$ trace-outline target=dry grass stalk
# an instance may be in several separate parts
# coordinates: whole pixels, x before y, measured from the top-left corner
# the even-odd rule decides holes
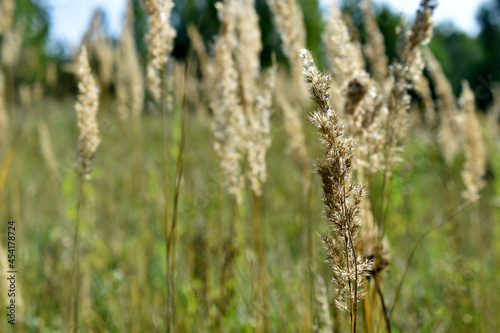
[[[273,19],[281,38],[283,51],[291,65],[293,74],[297,81],[301,81],[299,79],[301,75],[301,64],[297,51],[306,47],[306,31],[302,11],[296,0],[267,0],[267,3],[273,15]]]
[[[327,53],[327,58],[335,84],[335,88],[340,90],[345,89],[347,80],[361,71],[365,67],[360,45],[352,40],[347,27],[342,18],[342,14],[337,3],[331,2],[329,18],[323,35],[323,39]]]
[[[351,80],[357,78],[364,70],[364,61],[361,49],[360,43],[353,39],[337,3],[331,1],[329,17],[322,37],[327,54],[327,61],[333,77],[332,88],[333,106],[339,113],[339,115],[342,119],[346,117],[344,110],[346,103],[350,103],[346,99],[350,89],[349,84]],[[360,101],[364,94],[364,90],[360,95],[359,92],[355,92],[354,99],[357,99],[356,104]],[[356,105],[350,107],[352,112]]]
[[[155,101],[159,104],[161,97],[161,77],[164,73],[164,67],[168,60],[173,47],[173,41],[176,35],[175,29],[170,24],[170,17],[171,11],[174,5],[172,0],[158,0],[154,1],[143,1],[150,17],[147,36],[147,40],[149,56],[146,72],[146,81],[148,89],[151,93]]]
[[[485,166],[486,152],[482,136],[482,132],[480,124],[476,116],[475,99],[473,92],[471,90],[467,81],[462,81],[462,93],[459,102],[462,118],[460,123],[464,137],[464,147],[466,159],[462,173],[462,178],[467,190],[462,192],[462,196],[468,200],[473,201],[479,199],[479,191],[485,186],[485,182],[482,178],[486,171]]]
[[[333,281],[336,293],[335,304],[341,309],[349,311],[351,318],[351,331],[356,332],[357,302],[363,298],[367,272],[371,270],[371,263],[358,254],[357,238],[362,222],[360,218],[361,203],[363,195],[362,187],[352,179],[352,168],[355,160],[354,149],[354,141],[344,135],[343,127],[339,122],[337,114],[331,107],[329,99],[330,98],[332,78],[319,72],[313,61],[311,54],[305,50],[301,50],[304,77],[306,82],[309,86],[312,99],[319,105],[319,110],[312,113],[311,118],[312,123],[316,126],[321,136],[321,141],[324,146],[325,158],[317,162],[317,172],[320,176],[323,187],[323,201],[325,205],[325,213],[329,221],[329,225],[333,233],[332,237],[328,235],[322,237],[328,262],[333,270]]]
[[[253,0],[241,0],[235,2],[235,24],[238,43],[238,47],[234,49],[234,55],[236,62],[239,75],[239,83],[241,87],[241,101],[246,113],[247,117],[251,116],[255,111],[256,97],[259,92],[257,87],[260,74],[260,54],[262,50],[261,34],[258,22],[258,16],[255,10]]]
[[[426,49],[424,54],[427,68],[429,74],[434,83],[437,100],[437,107],[439,114],[439,124],[437,138],[441,151],[446,163],[450,165],[460,149],[460,145],[458,117],[458,108],[454,94],[450,83],[443,71],[441,66],[430,50]]]
[[[228,190],[235,198],[237,202],[241,203],[241,192],[243,188],[243,183],[242,165],[245,154],[244,139],[246,130],[245,117],[238,93],[238,73],[233,55],[233,50],[237,45],[234,17],[230,11],[235,9],[228,4],[219,2],[216,5],[222,26],[214,47],[214,57],[208,69],[213,85],[214,90],[211,94],[212,98],[210,106],[214,114],[213,121],[213,130],[215,138],[214,148],[220,160],[221,169],[226,181]]]
[[[50,136],[50,132],[45,122],[39,122],[38,128],[40,144],[40,148],[42,156],[50,171],[52,173],[58,178],[58,171],[57,164],[52,141]]]
[[[207,71],[213,89],[211,95],[211,108],[214,113],[214,119],[215,149],[221,160],[221,167],[228,182],[228,190],[240,203],[243,184],[242,165],[246,156],[248,163],[248,171],[247,175],[250,182],[252,191],[261,196],[261,184],[266,180],[265,153],[270,144],[270,139],[269,135],[272,98],[276,73],[274,68],[268,72],[267,77],[261,75],[259,56],[262,48],[256,13],[251,0],[240,2],[229,0],[216,4],[222,27],[214,47],[214,58],[210,61]],[[261,80],[266,83],[261,89],[258,84]]]
[[[75,107],[78,119],[78,126],[80,133],[77,149],[78,169],[78,174],[86,180],[90,178],[90,173],[92,169],[92,160],[100,143],[99,131],[96,118],[99,102],[99,90],[95,80],[91,73],[91,70],[88,61],[87,51],[85,47],[82,47],[78,60],[79,67],[78,72],[78,77],[79,81],[78,86],[79,93]]]
[[[249,129],[251,134],[247,143],[248,171],[248,177],[252,191],[260,197],[262,194],[262,184],[266,182],[267,177],[266,164],[266,153],[271,144],[270,127],[271,127],[270,120],[272,111],[274,90],[276,74],[276,65],[268,71],[268,75],[263,77],[264,85],[261,92],[256,98],[255,109],[248,118]]]
[[[260,68],[261,36],[253,0],[238,1],[228,0],[215,4],[222,26],[214,48],[214,57],[207,70],[209,81],[214,88],[211,94],[211,107],[214,113],[215,149],[220,158],[222,171],[228,182],[228,190],[236,199],[237,206],[241,205],[241,193],[244,182],[243,167],[247,165],[246,174],[252,195],[253,211],[253,233],[258,262],[258,294],[260,304],[258,329],[269,330],[269,293],[266,263],[264,253],[260,214],[260,198],[262,194],[262,185],[266,180],[266,152],[271,143],[270,132],[270,120],[276,72],[274,67],[268,71],[267,75],[263,75]],[[259,82],[266,82],[263,86]]]
[[[289,137],[288,144],[286,151],[293,159],[301,171],[307,166],[307,150],[303,128],[299,110],[293,107],[283,94],[278,94],[277,99],[278,105],[280,105],[283,113],[285,129]]]
[[[360,152],[358,162],[365,167],[375,170],[380,169],[380,154],[382,143],[382,139],[380,122],[386,117],[387,111],[384,94],[380,92],[376,85],[364,68],[364,61],[359,43],[352,40],[347,26],[343,19],[337,4],[332,3],[330,16],[323,39],[327,48],[329,61],[334,80],[334,88],[332,92],[335,98],[334,105],[337,110],[341,110],[340,115],[346,121],[348,133],[357,138]]]
[[[209,62],[207,53],[205,45],[203,38],[198,30],[195,25],[189,24],[187,28],[188,34],[191,41],[192,46],[196,53],[197,53],[201,71],[204,77],[206,75],[207,67]]]
[[[404,22],[402,20],[399,34],[397,48],[397,61],[391,66],[392,84],[387,99],[388,115],[386,123],[386,173],[391,174],[394,167],[399,158],[398,152],[401,148],[402,142],[407,133],[408,117],[408,113],[410,102],[410,97],[407,90],[417,81],[422,74],[424,64],[421,53],[420,45],[427,44],[432,36],[432,30],[433,24],[431,18],[435,5],[429,0],[422,0],[416,15],[415,21],[411,29],[407,31]],[[395,152],[390,152],[390,150],[395,150]]]
[[[103,85],[107,86],[112,82],[113,67],[115,56],[115,51],[111,41],[107,38],[101,37],[97,41],[94,47],[95,52],[99,66],[99,75],[100,81]]]
[[[96,115],[98,110],[99,100],[99,90],[95,80],[92,75],[88,60],[88,55],[85,46],[82,46],[78,58],[78,89],[79,91],[75,107],[77,114],[77,123],[80,133],[77,148],[77,170],[79,177],[78,185],[77,214],[73,239],[73,265],[70,298],[70,317],[68,323],[70,332],[76,332],[78,329],[80,298],[80,267],[79,234],[80,216],[83,199],[83,183],[90,179],[90,174],[92,167],[91,163],[99,145],[100,141]]]
[[[422,75],[415,84],[414,87],[416,91],[420,97],[421,101],[421,109],[423,109],[424,119],[426,124],[429,128],[434,129],[437,123],[437,117],[435,109],[435,105],[430,88],[429,83],[426,77]]]
[[[102,13],[100,9],[95,10],[90,24],[86,32],[82,41],[82,44],[86,46],[88,52],[96,57],[98,65],[97,71],[99,76],[100,83],[104,86],[108,86],[112,82],[113,67],[115,55],[114,48],[110,39],[105,33],[103,22]]]
[[[14,14],[15,4],[13,0],[3,0],[0,4],[0,35],[1,35],[10,30],[12,26],[14,19]]]
[[[389,61],[386,53],[384,37],[379,28],[376,17],[373,12],[372,5],[370,0],[363,0],[362,7],[364,14],[364,21],[367,43],[364,48],[365,53],[369,61],[372,77],[381,84],[386,80],[388,73],[388,65]]]
[[[139,117],[142,111],[144,100],[144,84],[142,72],[142,68],[131,29],[129,24],[123,26],[122,31],[122,37],[120,41],[116,63],[116,81],[117,109],[118,113],[123,120],[132,114],[134,122],[139,120]]]
[[[319,274],[316,279],[315,288],[315,305],[317,309],[318,316],[317,321],[314,328],[314,331],[320,333],[326,333],[333,332],[333,325],[330,317],[330,313],[328,297],[326,288],[325,283],[322,277]]]

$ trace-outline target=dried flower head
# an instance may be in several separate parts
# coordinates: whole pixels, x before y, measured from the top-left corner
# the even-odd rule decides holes
[[[242,171],[242,165],[245,155],[245,148],[244,139],[246,135],[246,118],[240,101],[238,84],[239,76],[233,55],[233,51],[237,44],[235,29],[235,16],[232,12],[236,9],[230,1],[216,3],[216,7],[222,26],[214,46],[214,57],[207,69],[212,87],[210,107],[214,113],[213,120],[213,130],[215,138],[214,148],[220,160],[220,165],[229,191],[235,198],[237,202],[241,203],[241,193],[244,182]]]
[[[78,86],[79,93],[75,107],[78,119],[78,126],[80,133],[77,149],[78,171],[81,176],[85,179],[89,179],[92,168],[91,163],[94,156],[100,143],[99,133],[96,116],[98,110],[99,98],[99,91],[89,65],[86,48],[82,46],[78,60],[78,77],[79,81]]]
[[[460,135],[458,108],[455,96],[451,84],[444,73],[440,64],[430,50],[426,49],[424,53],[427,70],[434,84],[436,96],[436,102],[439,115],[439,123],[437,136],[437,140],[443,157],[447,165],[450,165],[460,149]]]
[[[271,109],[273,104],[273,97],[276,74],[276,65],[268,70],[268,75],[262,79],[265,83],[260,93],[256,98],[255,108],[248,118],[249,132],[250,134],[247,141],[248,167],[248,177],[252,191],[259,196],[262,194],[262,184],[266,182],[267,178],[266,165],[266,153],[271,143],[270,128]]]
[[[25,29],[25,22],[18,22],[15,26],[14,30],[7,33],[3,35],[2,50],[2,61],[4,66],[10,67],[14,66],[17,62],[23,45],[23,37]]]
[[[170,24],[170,17],[171,11],[174,5],[172,0],[161,0],[149,1],[145,0],[144,3],[150,16],[148,31],[146,39],[147,39],[149,58],[146,72],[148,89],[156,101],[159,102],[161,97],[161,80],[160,76],[164,71],[164,67],[168,60],[170,54],[173,48],[173,41],[176,35],[175,29]]]
[[[281,38],[283,51],[291,65],[293,74],[298,78],[300,75],[301,68],[300,59],[296,52],[306,46],[306,33],[303,16],[302,12],[299,5],[296,0],[267,0],[267,4],[271,10],[276,28]]]
[[[396,152],[393,154],[385,154],[392,157],[387,162],[388,166],[393,167],[399,156],[398,152],[402,146],[402,142],[407,132],[408,118],[408,111],[410,104],[410,96],[407,91],[421,76],[424,64],[421,53],[420,45],[428,42],[432,35],[432,25],[431,16],[435,6],[430,0],[422,0],[419,7],[415,21],[411,29],[407,30],[404,20],[401,23],[398,40],[397,53],[397,59],[390,69],[392,76],[391,80],[392,84],[387,98],[388,116],[386,120],[386,142],[387,152],[390,148]]]
[[[364,49],[370,64],[371,73],[374,79],[381,84],[386,80],[388,73],[388,63],[389,63],[385,47],[384,37],[379,28],[376,17],[373,12],[370,0],[363,0],[362,6],[364,13],[364,20],[367,43]]]
[[[461,194],[465,199],[473,201],[479,199],[479,191],[484,187],[485,182],[482,178],[485,172],[485,164],[486,154],[482,134],[481,127],[476,116],[474,95],[469,86],[468,81],[462,81],[462,93],[459,102],[462,117],[461,125],[464,138],[464,145],[466,159],[462,173],[462,179],[467,189]]]
[[[348,28],[342,18],[342,14],[337,4],[331,1],[329,19],[323,37],[326,48],[328,62],[336,85],[341,89],[345,88],[346,81],[352,76],[355,75],[364,68],[364,62],[362,52],[359,44],[351,39]]]
[[[117,111],[121,118],[126,119],[130,113],[134,117],[134,121],[137,121],[142,111],[144,99],[144,84],[142,72],[142,68],[132,32],[128,25],[124,25],[122,29],[122,35],[119,45],[116,63],[116,79]]]
[[[14,19],[14,13],[15,5],[13,0],[3,0],[0,4],[0,35],[4,34],[5,32],[10,30],[12,26]]]
[[[333,270],[333,282],[335,286],[336,298],[335,302],[338,307],[354,314],[354,326],[357,307],[357,302],[363,298],[367,272],[371,270],[371,263],[357,253],[358,249],[357,242],[358,231],[362,223],[360,216],[361,203],[363,195],[362,187],[352,179],[352,168],[355,160],[354,149],[354,141],[344,135],[344,129],[338,120],[337,113],[332,109],[329,101],[331,80],[330,76],[321,74],[315,65],[310,52],[303,49],[301,55],[305,80],[309,86],[312,99],[319,105],[319,110],[312,113],[310,119],[317,128],[321,136],[321,141],[324,147],[325,158],[317,163],[317,172],[320,176],[322,182],[325,211],[332,232],[331,236],[327,235],[322,237],[328,262]]]
[[[291,104],[283,94],[279,94],[277,97],[277,102],[281,107],[283,114],[285,129],[289,136],[286,152],[291,155],[293,159],[299,168],[303,170],[306,165],[307,161],[307,150],[304,133],[300,116],[301,114],[298,108],[292,106]]]

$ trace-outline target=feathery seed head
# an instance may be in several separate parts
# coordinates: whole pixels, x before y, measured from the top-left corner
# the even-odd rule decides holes
[[[99,90],[93,77],[91,71],[88,60],[86,47],[82,47],[78,60],[78,77],[79,81],[78,86],[79,93],[75,107],[78,119],[78,126],[80,133],[77,150],[79,174],[85,179],[90,179],[91,163],[94,156],[100,143],[99,133],[96,116],[98,110],[99,96]]]
[[[313,62],[310,52],[301,49],[301,56],[303,60],[303,72],[306,81],[309,85],[312,98],[319,104],[320,110],[313,112],[310,118],[319,131],[324,148],[325,158],[317,162],[317,172],[321,178],[323,191],[323,200],[325,207],[325,214],[328,220],[333,235],[321,237],[325,247],[326,261],[333,268],[333,281],[336,292],[336,305],[341,309],[352,311],[353,305],[364,297],[365,277],[371,269],[371,262],[357,254],[357,243],[358,229],[362,224],[360,208],[363,195],[362,187],[352,179],[352,170],[355,159],[354,148],[354,141],[344,135],[344,129],[339,123],[336,112],[332,110],[328,101],[331,84],[329,76],[321,74]]]
[[[482,178],[485,172],[485,166],[486,154],[482,134],[481,127],[476,116],[475,107],[474,95],[469,86],[468,81],[462,81],[462,87],[463,91],[459,101],[461,111],[462,119],[461,123],[465,146],[464,145],[466,159],[462,176],[466,189],[462,194],[465,199],[473,201],[479,199],[479,191],[485,186],[485,182]]]
[[[176,31],[170,24],[169,18],[174,5],[172,0],[163,0],[149,1],[145,0],[144,3],[150,16],[148,32],[146,37],[148,46],[149,58],[146,72],[147,84],[149,90],[157,102],[161,99],[161,80],[160,75],[163,71],[173,47],[173,41],[176,35]]]

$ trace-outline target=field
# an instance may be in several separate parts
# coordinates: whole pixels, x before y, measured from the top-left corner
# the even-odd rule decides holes
[[[495,109],[477,111],[466,83],[461,97],[456,99],[434,58],[421,48],[431,28],[429,3],[422,1],[415,24],[409,27],[404,47],[390,70],[367,57],[372,70],[369,75],[355,60],[356,43],[342,40],[346,27],[340,18],[330,26],[330,60],[333,79],[320,75],[306,50],[286,68],[280,64],[265,70],[251,68],[259,48],[250,42],[233,49],[232,39],[252,40],[237,23],[240,13],[226,2],[218,8],[223,24],[208,65],[204,66],[202,50],[191,50],[185,63],[165,55],[165,61],[139,75],[149,89],[144,103],[133,100],[137,72],[114,74],[114,84],[104,85],[102,77],[103,63],[93,58],[89,41],[90,68],[85,50],[75,59],[78,95],[60,97],[31,95],[27,99],[15,88],[2,126],[0,150],[0,253],[1,273],[0,296],[4,309],[15,298],[15,327],[5,310],[0,318],[1,332],[345,332],[500,332],[498,291],[500,287],[500,176],[500,140]],[[416,85],[424,64],[432,89],[432,110],[429,115],[425,89]],[[8,296],[7,270],[9,263],[16,268],[15,297]],[[15,238],[9,238],[8,221],[15,221]],[[169,41],[168,32],[149,29]],[[334,51],[336,45],[349,45],[346,50]],[[148,41],[154,49],[154,33],[150,32]],[[117,66],[125,64],[117,51]],[[99,97],[92,94],[97,81]]]

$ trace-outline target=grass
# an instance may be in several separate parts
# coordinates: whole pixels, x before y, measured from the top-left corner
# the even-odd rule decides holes
[[[85,184],[80,231],[82,285],[80,331],[165,331],[166,293],[164,202],[161,144],[162,130],[158,115],[144,115],[141,120],[141,140],[135,140],[128,124],[120,121],[110,102],[104,101],[97,117],[102,131],[102,142],[94,162],[93,179]],[[2,194],[1,221],[16,220],[18,230],[16,235],[19,300],[17,332],[63,332],[67,324],[73,224],[77,211],[76,194],[78,177],[72,168],[77,138],[76,118],[72,100],[45,100],[29,113]],[[500,289],[499,274],[500,233],[498,229],[500,184],[495,171],[500,169],[500,154],[492,143],[489,148],[490,175],[480,203],[468,207],[429,234],[417,248],[392,319],[392,332],[499,331],[500,327],[496,312],[500,304],[494,293]],[[219,281],[224,249],[219,241],[229,234],[229,222],[234,219],[234,203],[219,180],[217,159],[213,151],[208,113],[186,113],[189,129],[184,152],[184,172],[178,205],[179,217],[177,228],[175,284],[176,324],[179,332],[216,330],[221,292]],[[269,278],[270,303],[268,317],[271,331],[306,331],[310,326],[307,233],[302,222],[304,212],[302,175],[284,152],[287,139],[280,116],[275,115],[272,125],[273,142],[268,155],[269,180],[264,186],[261,201],[261,225]],[[386,302],[392,307],[396,289],[414,245],[422,233],[460,205],[460,157],[450,169],[445,166],[433,141],[417,132],[410,135],[403,162],[396,172],[387,230],[392,261],[384,287]],[[251,246],[252,200],[248,191],[238,216],[236,229],[244,231],[234,243],[237,251],[233,278],[228,281],[233,291],[232,300],[221,320],[225,331],[252,332],[257,324],[251,293],[252,274],[258,273],[258,258]],[[40,152],[37,126],[42,119],[49,127],[58,165],[58,178],[47,167]],[[324,233],[326,224],[323,218],[317,177],[313,177],[312,227],[315,232]],[[327,283],[328,299],[332,300],[330,269],[323,261],[320,237],[313,237],[315,266]],[[168,141],[169,161],[176,161],[180,132],[177,110],[167,118],[172,139]],[[306,124],[306,137],[311,156],[319,156],[321,152],[314,129]],[[348,317],[341,313],[331,317],[339,319],[336,328],[348,327]],[[2,315],[0,322],[3,331],[14,331]],[[175,179],[175,163],[169,163],[169,179]],[[360,309],[359,332],[365,328]],[[6,234],[6,227],[1,230],[2,242]],[[7,152],[4,148],[0,155],[3,160]]]

